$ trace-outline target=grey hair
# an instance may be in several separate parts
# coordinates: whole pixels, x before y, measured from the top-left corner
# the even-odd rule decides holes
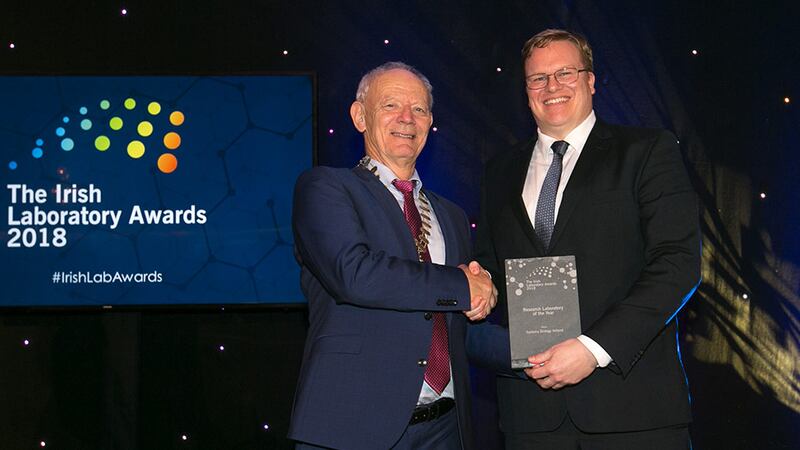
[[[433,89],[432,85],[426,76],[414,67],[399,61],[392,61],[383,64],[367,72],[361,79],[358,86],[356,94],[356,101],[363,103],[372,81],[378,76],[386,72],[397,69],[405,70],[416,76],[422,83],[426,89],[428,98],[429,108],[433,109],[433,97],[432,93]]]

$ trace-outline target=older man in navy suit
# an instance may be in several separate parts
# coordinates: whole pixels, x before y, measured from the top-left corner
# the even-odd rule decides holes
[[[469,224],[465,213],[456,205],[424,188],[414,165],[432,124],[432,87],[420,72],[404,63],[387,63],[364,75],[349,113],[355,126],[364,136],[366,156],[354,169],[315,168],[301,175],[296,184],[293,223],[297,259],[301,267],[301,285],[309,303],[310,325],[293,410],[289,437],[298,441],[298,448],[381,449],[471,449],[468,370],[465,347],[467,320],[482,320],[496,303],[496,293],[488,275],[475,263],[465,266],[470,254]]]

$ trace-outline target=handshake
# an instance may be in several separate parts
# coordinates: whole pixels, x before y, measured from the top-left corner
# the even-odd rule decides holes
[[[496,305],[498,292],[493,283],[489,272],[482,268],[478,262],[473,261],[466,265],[462,264],[458,266],[465,274],[468,280],[471,300],[470,311],[463,311],[467,318],[472,321],[476,321],[485,319]]]

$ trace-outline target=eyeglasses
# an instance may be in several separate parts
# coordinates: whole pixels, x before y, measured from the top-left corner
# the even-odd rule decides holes
[[[546,87],[550,76],[561,85],[573,83],[578,79],[579,72],[591,72],[591,69],[578,69],[574,67],[566,67],[556,71],[551,74],[539,73],[530,75],[525,78],[526,87],[529,89],[536,90]]]

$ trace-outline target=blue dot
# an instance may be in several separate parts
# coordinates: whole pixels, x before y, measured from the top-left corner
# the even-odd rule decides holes
[[[17,162],[15,161],[10,161],[8,164],[9,169],[12,170],[16,170],[17,168]]]
[[[69,117],[65,116],[64,116],[62,120],[66,125],[67,122],[68,124],[70,120]]]
[[[40,138],[35,141],[36,145],[41,147],[44,143],[43,139]]]
[[[88,111],[89,110],[85,107],[81,107],[79,110],[80,114],[82,115],[86,115]]]
[[[83,130],[87,130],[91,129],[92,125],[92,124],[91,120],[87,119],[83,119],[80,124],[80,125]]]
[[[71,151],[74,147],[74,142],[71,138],[66,138],[61,141],[61,146],[64,151]]]
[[[42,157],[43,155],[43,151],[41,148],[37,147],[32,150],[32,156],[36,159],[38,159]]]
[[[61,127],[58,127],[55,131],[56,135],[60,137],[64,136],[65,134],[65,129]]]

